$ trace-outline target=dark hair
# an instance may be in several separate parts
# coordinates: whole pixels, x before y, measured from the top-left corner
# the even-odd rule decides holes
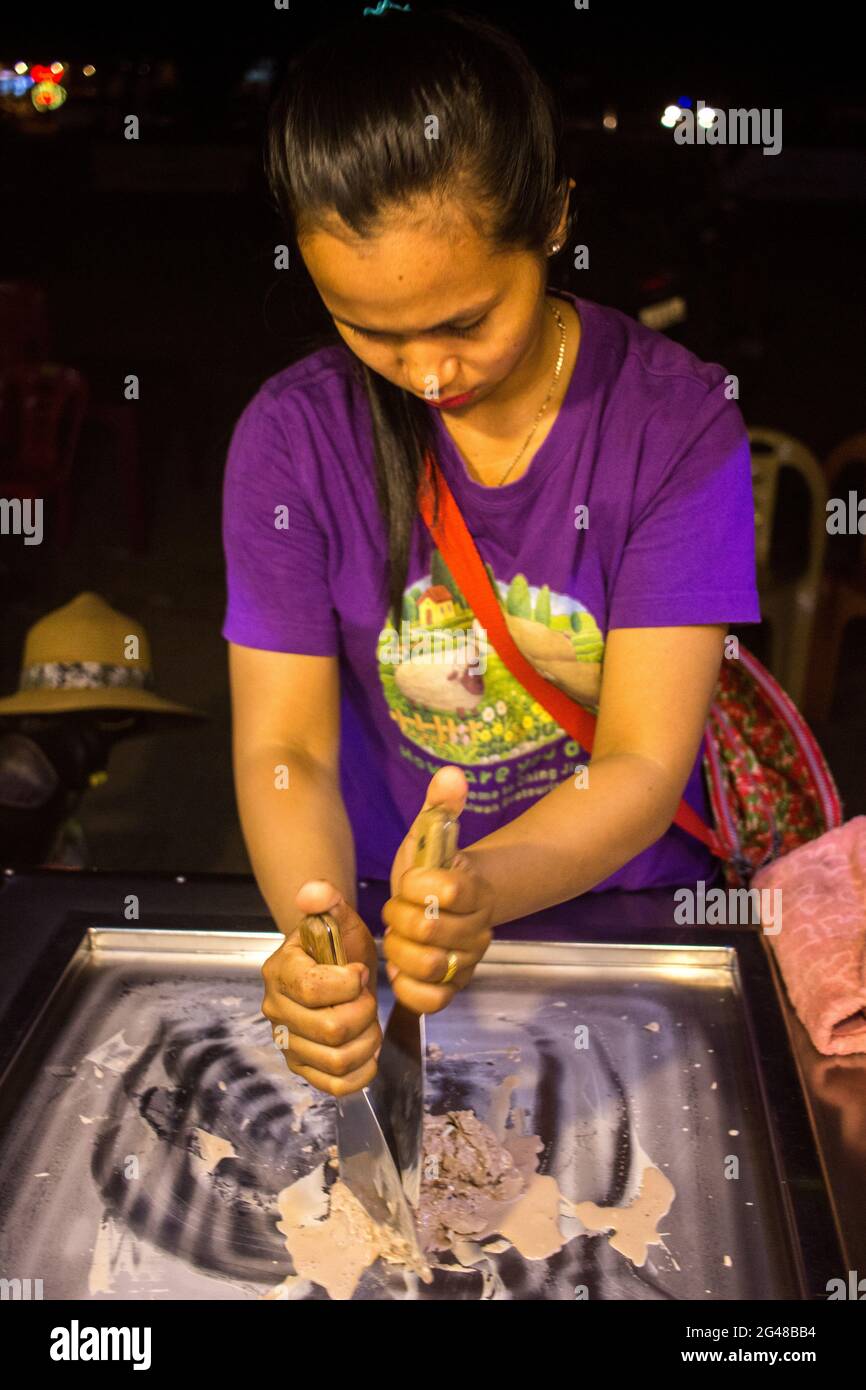
[[[297,240],[335,212],[358,237],[374,235],[389,207],[423,195],[464,194],[467,215],[497,251],[528,250],[540,255],[559,223],[568,183],[561,156],[561,112],[555,98],[514,38],[484,20],[445,9],[363,17],[315,41],[291,61],[269,113],[264,154],[269,188],[290,234]],[[433,441],[430,406],[371,370],[357,358],[369,402],[375,443],[377,492],[389,542],[387,596],[396,627],[400,625],[423,452]],[[425,124],[433,114],[438,118],[438,139],[425,139]]]

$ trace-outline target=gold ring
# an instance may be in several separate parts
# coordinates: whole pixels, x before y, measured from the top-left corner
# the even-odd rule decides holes
[[[448,963],[446,972],[440,984],[445,985],[449,984],[456,974],[458,967],[458,954],[453,951],[448,954]]]

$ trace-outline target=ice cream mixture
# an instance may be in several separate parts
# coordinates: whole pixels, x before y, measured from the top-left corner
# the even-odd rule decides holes
[[[486,1124],[471,1109],[425,1115],[421,1191],[416,1221],[420,1246],[434,1268],[452,1268],[436,1260],[435,1255],[447,1253],[469,1266],[512,1246],[527,1260],[546,1260],[576,1235],[610,1231],[609,1244],[638,1266],[645,1262],[648,1244],[663,1244],[655,1223],[669,1211],[675,1192],[668,1178],[647,1161],[636,1198],[624,1207],[602,1207],[592,1202],[573,1204],[562,1195],[554,1177],[538,1172],[541,1138],[524,1133],[525,1115],[520,1107],[510,1109],[511,1127],[507,1127],[507,1103],[518,1077],[510,1075],[494,1092]],[[297,1275],[322,1286],[333,1299],[350,1299],[364,1271],[379,1258],[394,1264],[410,1264],[399,1236],[374,1222],[346,1185],[338,1179],[327,1193],[324,1165],[282,1191],[277,1198],[282,1220],[278,1222]],[[266,1295],[272,1299],[289,1296],[280,1284]],[[567,1218],[565,1234],[559,1216]]]

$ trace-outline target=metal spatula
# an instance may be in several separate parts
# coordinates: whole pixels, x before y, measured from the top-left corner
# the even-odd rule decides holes
[[[426,1281],[431,1277],[429,1267],[420,1249],[413,1217],[406,1200],[400,1177],[365,1088],[337,1100],[337,1142],[340,1176],[376,1223],[394,1230],[408,1245],[412,1264]],[[305,952],[320,964],[348,964],[339,927],[328,913],[305,916],[299,927],[300,942]]]
[[[400,1172],[406,1197],[413,1208],[417,1208],[420,1195],[424,1107],[426,1041],[425,1020],[396,999],[385,1032],[376,1075],[370,1089],[372,1100]],[[421,813],[421,823],[413,867],[449,867],[457,850],[458,822],[447,810],[437,805]]]

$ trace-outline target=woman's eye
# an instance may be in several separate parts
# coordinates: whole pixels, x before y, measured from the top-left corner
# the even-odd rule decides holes
[[[461,327],[453,327],[442,332],[441,336],[448,336],[465,337],[469,336],[478,330],[485,321],[487,315],[483,315],[481,319],[472,324]],[[356,327],[354,332],[374,341],[382,341],[382,335],[371,333]]]
[[[485,320],[486,316],[484,316],[475,323],[461,328],[455,328],[451,330],[454,335],[462,337],[471,335],[481,327]]]

